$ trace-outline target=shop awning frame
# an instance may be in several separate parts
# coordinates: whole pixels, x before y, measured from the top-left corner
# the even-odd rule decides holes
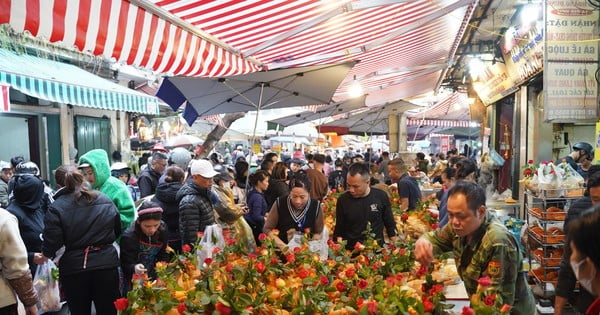
[[[25,94],[44,100],[92,108],[140,113],[154,115],[158,115],[159,111],[158,100],[155,98],[109,81],[73,65],[62,63],[25,54],[21,55],[4,49],[0,49],[0,84],[5,84]]]

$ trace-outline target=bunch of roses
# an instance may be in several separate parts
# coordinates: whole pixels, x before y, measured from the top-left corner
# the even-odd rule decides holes
[[[382,248],[370,235],[364,244],[358,243],[352,251],[346,251],[344,242],[329,242],[330,258],[324,261],[309,251],[307,243],[293,251],[281,252],[277,250],[274,242],[262,234],[263,244],[253,253],[244,253],[236,243],[228,240],[225,248],[215,248],[212,257],[199,262],[194,250],[187,247],[170,262],[157,263],[157,278],[153,280],[143,277],[134,279],[133,288],[127,297],[116,301],[115,305],[121,314],[223,314],[284,314],[290,313],[351,314],[393,314],[397,313],[430,314],[430,303],[437,305],[444,301],[441,286],[433,286],[425,290],[422,298],[406,288],[407,281],[417,278],[418,274],[412,271],[414,259],[411,246],[400,243]]]
[[[494,291],[490,289],[492,283],[490,278],[486,276],[479,279],[476,293],[472,295],[470,300],[471,304],[471,307],[464,307],[462,311],[461,315],[505,315],[510,314],[511,306],[507,304],[503,304],[501,296]]]

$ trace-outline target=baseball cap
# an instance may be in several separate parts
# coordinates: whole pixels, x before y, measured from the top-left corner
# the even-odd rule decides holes
[[[219,173],[215,171],[214,172],[213,166],[211,162],[207,160],[195,160],[191,162],[191,166],[190,169],[191,175],[199,175],[206,178],[211,178],[217,175]]]
[[[8,162],[4,161],[0,161],[0,170],[9,169],[11,168],[11,164]]]
[[[166,153],[170,152],[165,148],[163,144],[159,142],[160,143],[156,143],[151,150],[152,151],[160,151]]]

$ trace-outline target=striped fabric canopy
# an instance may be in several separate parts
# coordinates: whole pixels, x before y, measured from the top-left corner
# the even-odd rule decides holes
[[[420,112],[407,115],[408,117],[416,120],[423,119],[439,119],[447,120],[466,121],[468,125],[470,118],[470,110],[467,93],[461,92],[454,92],[432,106]]]
[[[1,0],[0,24],[8,23],[17,32],[28,31],[33,35],[108,57],[129,64],[146,67],[158,72],[176,75],[213,77],[236,75],[262,70],[337,63],[350,60],[360,60],[338,88],[333,100],[338,102],[347,99],[350,84],[355,76],[368,95],[366,105],[375,106],[432,91],[439,85],[453,58],[478,0],[365,0],[319,1],[315,0],[275,1],[254,0],[250,1],[226,0],[216,1],[164,0]]]
[[[407,119],[407,126],[427,126],[446,127],[451,128],[449,127],[476,128],[480,127],[480,123],[469,121],[442,120],[418,119]]]
[[[157,115],[159,110],[156,98],[116,84],[92,74],[75,66],[27,55],[19,55],[10,51],[0,49],[0,84],[4,84],[31,96],[50,101],[95,108],[133,112]]]

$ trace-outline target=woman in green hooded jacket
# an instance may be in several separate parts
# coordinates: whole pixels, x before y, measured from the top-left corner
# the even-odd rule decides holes
[[[108,196],[113,202],[117,208],[120,215],[122,233],[126,230],[134,220],[135,212],[134,202],[128,189],[124,183],[118,179],[111,176],[110,166],[107,153],[102,149],[94,149],[81,156],[79,160],[79,167],[86,181],[90,184],[91,188],[98,190]]]

